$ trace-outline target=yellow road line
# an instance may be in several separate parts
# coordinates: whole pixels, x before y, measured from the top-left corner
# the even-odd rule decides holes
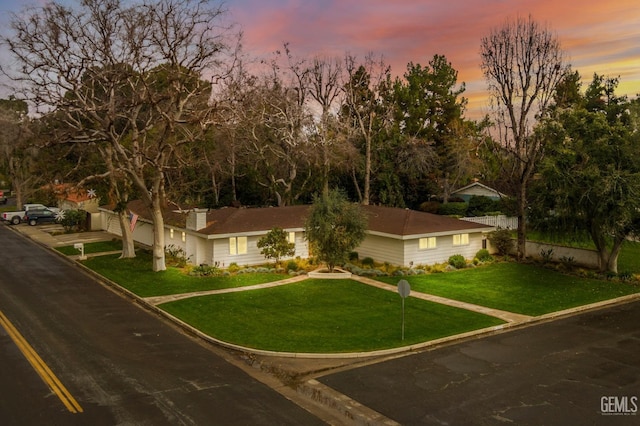
[[[42,359],[38,355],[26,340],[0,310],[0,325],[4,328],[20,350],[33,367],[38,373],[43,380],[58,397],[68,410],[73,413],[79,413],[84,412],[82,408]]]

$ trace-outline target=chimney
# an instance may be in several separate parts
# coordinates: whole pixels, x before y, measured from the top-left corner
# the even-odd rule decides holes
[[[197,208],[190,211],[189,212],[187,217],[186,226],[187,229],[197,231],[206,227],[207,220],[206,217],[208,209]]]

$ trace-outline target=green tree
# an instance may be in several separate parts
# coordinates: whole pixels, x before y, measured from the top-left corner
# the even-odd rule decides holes
[[[341,191],[333,190],[320,196],[316,196],[305,223],[305,237],[309,241],[313,254],[322,262],[326,263],[329,271],[333,271],[335,266],[346,261],[349,253],[355,249],[364,239],[367,222],[366,216],[358,204],[350,203]]]
[[[295,255],[295,244],[288,241],[287,232],[280,228],[276,227],[271,230],[264,236],[259,239],[256,246],[261,249],[261,253],[268,259],[274,259],[277,266],[280,259],[284,257]]]
[[[585,233],[591,237],[598,252],[602,271],[617,272],[617,258],[623,242],[630,236],[638,233],[640,224],[640,137],[638,133],[638,108],[633,106],[640,101],[629,102],[623,97],[616,97],[612,91],[617,85],[617,80],[595,76],[584,97],[569,108],[560,109],[537,129],[538,133],[547,140],[546,156],[541,165],[535,205],[539,207],[535,219],[538,227],[551,231],[576,234]]]

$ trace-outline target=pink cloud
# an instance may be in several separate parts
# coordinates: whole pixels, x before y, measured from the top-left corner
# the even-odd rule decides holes
[[[315,55],[342,56],[347,52],[361,57],[370,52],[383,55],[396,75],[402,74],[409,62],[425,64],[436,54],[443,54],[459,72],[459,81],[467,83],[466,97],[473,99],[473,108],[479,108],[482,98],[486,96],[486,88],[480,68],[479,48],[481,39],[492,29],[517,16],[531,15],[558,35],[570,63],[589,81],[593,73],[622,76],[621,89],[630,90],[629,95],[640,91],[640,11],[636,0],[618,0],[611,2],[584,0],[578,6],[574,3],[555,0],[535,0],[513,1],[489,0],[460,3],[425,0],[349,0],[316,2],[297,0],[239,0],[230,2],[230,11],[245,30],[245,44],[252,53],[266,55],[282,47],[283,42],[289,42],[295,55]]]

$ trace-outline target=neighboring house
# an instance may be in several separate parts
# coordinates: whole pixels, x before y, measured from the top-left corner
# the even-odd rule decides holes
[[[78,189],[73,186],[66,184],[58,184],[53,186],[53,190],[56,196],[58,207],[62,210],[84,210],[87,214],[87,225],[89,230],[99,230],[101,224],[99,210],[99,198],[95,195],[95,191],[89,191],[82,189]]]
[[[451,197],[457,197],[462,199],[466,202],[468,202],[472,196],[483,196],[496,200],[507,197],[506,195],[500,192],[481,183],[477,182],[474,182],[464,187],[460,188],[456,190],[451,193]]]
[[[286,230],[290,241],[295,243],[295,257],[305,258],[309,256],[308,244],[304,237],[304,222],[310,206],[287,206],[263,208],[224,208],[215,210],[195,209],[188,211],[165,210],[165,245],[183,249],[191,263],[215,265],[226,267],[233,263],[240,265],[253,265],[265,263],[265,259],[257,245],[258,240],[276,227]],[[367,237],[356,250],[361,258],[370,257],[377,261],[406,266],[445,262],[451,255],[460,254],[467,258],[473,258],[479,249],[486,248],[486,234],[495,228],[448,217],[404,209],[375,206],[361,206],[369,217]],[[136,241],[148,245],[153,243],[153,233],[148,211],[138,200],[128,204],[129,210],[136,218],[133,236]],[[121,235],[117,217],[108,207],[101,208],[103,229],[111,233]]]

